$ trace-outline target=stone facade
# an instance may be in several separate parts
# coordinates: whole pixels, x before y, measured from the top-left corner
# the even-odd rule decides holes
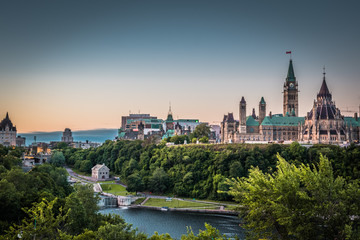
[[[66,128],[63,133],[62,137],[61,142],[72,143],[73,141],[72,133],[70,129],[68,128]]]
[[[283,116],[290,114],[294,116],[298,116],[298,83],[295,76],[292,61],[291,59],[290,62],[287,76],[283,89]]]
[[[332,95],[329,91],[326,81],[324,72],[322,85],[316,99],[314,102],[313,107],[307,114],[304,124],[301,124],[299,130],[300,135],[299,140],[313,143],[334,144],[339,144],[345,142],[353,142],[359,140],[359,121],[356,113],[354,119],[350,117],[344,117],[336,106],[332,99]]]
[[[8,113],[7,113],[5,118],[0,122],[0,144],[4,145],[5,146],[16,146],[16,137],[17,131],[16,126],[13,125],[9,117]]]
[[[109,179],[109,175],[110,169],[104,164],[96,164],[92,169],[92,178],[99,180],[104,180]]]
[[[328,89],[325,78],[325,72],[323,82],[312,109],[305,117],[298,117],[298,84],[294,73],[292,59],[290,62],[287,77],[284,84],[283,101],[283,114],[277,114],[266,116],[266,103],[263,96],[259,103],[259,116],[256,116],[254,108],[251,115],[246,117],[246,102],[243,96],[239,104],[239,121],[234,120],[232,112],[225,116],[221,124],[221,142],[225,143],[244,142],[257,142],[255,141],[268,142],[298,141],[308,143],[341,144],[345,142],[358,142],[360,135],[360,122],[356,113],[353,117],[345,117],[341,115],[340,111],[332,100],[332,96]]]

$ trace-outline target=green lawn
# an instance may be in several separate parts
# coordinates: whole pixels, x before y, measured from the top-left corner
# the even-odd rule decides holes
[[[143,205],[148,206],[160,207],[179,208],[186,208],[205,209],[218,209],[219,207],[218,205],[202,203],[195,202],[189,201],[183,201],[175,199],[174,199],[171,201],[166,201],[166,199],[151,198]]]
[[[109,180],[111,181],[102,181],[98,183],[105,184],[112,184],[116,182],[113,180]]]
[[[138,198],[138,200],[137,198],[133,204],[137,205],[138,204],[139,204],[145,200],[145,198]]]
[[[130,194],[132,194],[126,191],[126,188],[121,185],[117,184],[105,183],[101,183],[101,186],[103,190],[103,192],[110,193],[116,195],[125,196]]]

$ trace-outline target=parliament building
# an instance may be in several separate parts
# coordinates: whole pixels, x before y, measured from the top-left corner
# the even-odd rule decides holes
[[[287,77],[283,87],[283,114],[270,114],[266,117],[266,101],[262,96],[259,102],[258,117],[252,108],[252,115],[247,115],[247,106],[245,98],[243,96],[239,104],[239,121],[235,120],[233,113],[229,113],[225,115],[221,124],[221,143],[228,143],[259,142],[287,142],[296,141],[305,143],[320,144],[318,143],[329,144],[342,144],[346,142],[359,142],[359,130],[360,122],[356,112],[353,117],[346,117],[342,115],[332,99],[332,95],[329,90],[326,82],[325,71],[323,75],[322,85],[312,108],[305,117],[298,116],[299,103],[298,94],[298,84],[294,72],[292,60],[290,60]]]

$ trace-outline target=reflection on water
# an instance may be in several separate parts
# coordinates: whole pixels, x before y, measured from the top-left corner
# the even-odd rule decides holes
[[[221,233],[231,237],[237,235],[240,239],[244,239],[244,230],[239,225],[241,220],[236,216],[231,216],[216,214],[189,213],[187,212],[159,211],[147,209],[125,208],[111,208],[102,210],[99,212],[106,214],[111,213],[120,215],[126,222],[131,224],[140,231],[152,236],[156,230],[159,234],[168,233],[174,238],[180,239],[181,235],[187,233],[187,227],[191,227],[194,233],[198,235],[199,229],[205,230],[204,222],[208,223],[219,230]]]

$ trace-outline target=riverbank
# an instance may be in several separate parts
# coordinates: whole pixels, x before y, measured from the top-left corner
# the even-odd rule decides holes
[[[162,211],[191,212],[195,213],[216,214],[230,215],[235,216],[239,214],[233,210],[235,208],[236,204],[223,203],[221,202],[201,200],[176,198],[170,198],[166,196],[147,195],[144,200],[140,204],[137,200],[136,204],[132,204],[125,207],[144,209],[149,209],[153,210]],[[78,174],[73,171],[69,168],[66,168],[70,176],[73,177],[82,182],[89,183],[94,185],[94,190],[102,195],[107,196],[112,196],[116,198],[121,197],[132,197],[137,199],[140,197],[136,197],[129,195],[124,184],[120,184],[113,181],[103,182],[96,182],[90,177]]]
[[[164,211],[183,212],[197,213],[208,214],[216,214],[227,215],[236,216],[239,214],[235,211],[230,210],[212,209],[204,209],[184,208],[168,208],[158,207],[139,205],[130,205],[129,208],[149,209],[150,210]]]

